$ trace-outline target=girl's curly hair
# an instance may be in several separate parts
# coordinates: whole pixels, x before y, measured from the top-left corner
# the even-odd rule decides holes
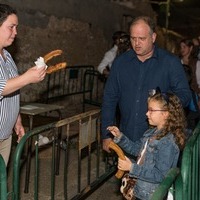
[[[158,101],[163,108],[163,109],[168,111],[169,113],[169,115],[163,128],[161,134],[157,135],[156,138],[156,139],[160,139],[169,133],[171,133],[174,135],[176,143],[182,151],[183,147],[184,148],[186,137],[185,133],[186,129],[186,120],[185,113],[179,98],[174,94],[170,93],[161,93],[159,92],[148,98],[148,102],[152,100]]]

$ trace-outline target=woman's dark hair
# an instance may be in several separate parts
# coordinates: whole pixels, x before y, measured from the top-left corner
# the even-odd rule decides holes
[[[17,14],[17,11],[10,6],[5,4],[0,4],[0,27],[2,25],[5,20],[6,20],[9,15],[13,14]]]
[[[199,48],[199,46],[195,46],[192,40],[190,39],[182,39],[180,42],[180,44],[183,43],[190,48],[192,47],[192,50],[190,54],[190,58],[194,59],[192,58],[198,58]]]
[[[193,42],[191,41],[193,40],[187,39],[183,39],[179,42],[181,43],[185,43],[184,44],[189,47],[194,46]]]

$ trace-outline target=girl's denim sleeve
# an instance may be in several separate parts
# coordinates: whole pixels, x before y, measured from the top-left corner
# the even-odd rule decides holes
[[[140,141],[134,142],[129,139],[122,133],[121,137],[119,138],[115,137],[114,140],[115,144],[116,143],[127,153],[134,156],[138,156],[139,153],[142,145],[142,140]]]

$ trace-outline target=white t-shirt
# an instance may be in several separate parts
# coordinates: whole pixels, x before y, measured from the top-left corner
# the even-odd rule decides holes
[[[113,62],[113,61],[115,58],[116,57],[118,48],[117,45],[114,45],[113,48],[112,48],[108,51],[106,52],[102,60],[97,68],[100,73],[102,74],[104,69],[105,69],[108,65],[110,69],[111,67],[111,66]]]

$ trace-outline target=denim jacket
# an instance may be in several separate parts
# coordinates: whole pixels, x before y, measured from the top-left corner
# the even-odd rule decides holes
[[[177,166],[180,150],[175,141],[173,134],[170,133],[165,136],[159,140],[155,139],[147,143],[147,146],[144,159],[143,164],[139,165],[133,162],[129,175],[131,177],[137,178],[136,184],[134,188],[135,196],[143,200],[148,200],[151,196],[155,189],[164,178],[170,168]],[[147,140],[151,138],[153,135],[158,134],[158,130],[157,132],[155,128],[154,129],[150,129],[145,132],[142,139],[140,141],[134,142],[130,141],[124,134],[119,138],[114,137],[114,142],[116,143],[127,153],[134,156],[138,156],[143,148]]]

